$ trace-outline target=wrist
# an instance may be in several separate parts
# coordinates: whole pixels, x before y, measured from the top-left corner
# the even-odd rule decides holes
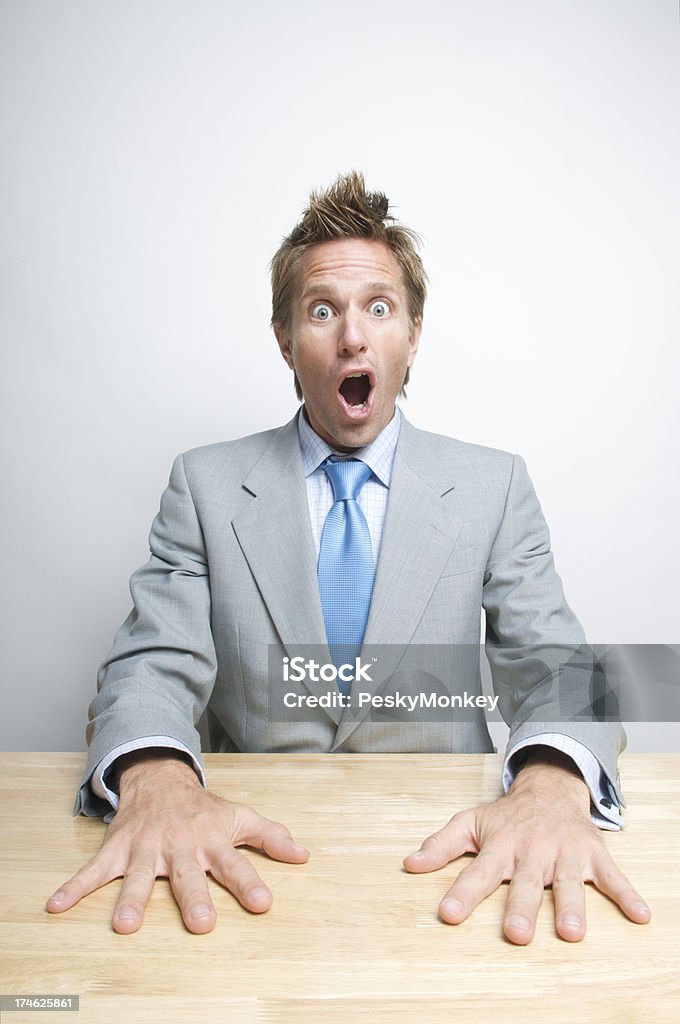
[[[122,798],[126,792],[138,787],[145,780],[153,781],[153,786],[158,786],[160,778],[169,780],[169,784],[176,785],[182,781],[201,785],[188,755],[169,748],[158,748],[152,747],[133,751],[118,758],[114,764],[113,784]]]
[[[509,794],[517,794],[528,791],[543,795],[549,799],[567,799],[571,797],[583,804],[584,810],[588,811],[590,804],[590,793],[588,787],[574,761],[560,750],[547,746],[527,747],[525,758],[518,767],[516,776],[509,790]]]

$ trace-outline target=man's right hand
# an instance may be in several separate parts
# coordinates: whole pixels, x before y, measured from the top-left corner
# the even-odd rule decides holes
[[[232,893],[246,910],[260,914],[271,907],[272,894],[250,862],[234,848],[243,845],[261,849],[273,859],[289,863],[305,863],[310,851],[295,842],[284,825],[265,818],[248,806],[233,803],[205,790],[191,767],[176,758],[157,751],[141,754],[120,775],[120,805],[115,817],[108,827],[101,850],[47,901],[47,910],[52,913],[65,912],[89,894],[117,877],[124,877],[112,921],[114,931],[125,934],[139,930],[156,877],[167,877],[187,928],[196,934],[212,931],[217,913],[211,900],[206,877],[207,872]]]

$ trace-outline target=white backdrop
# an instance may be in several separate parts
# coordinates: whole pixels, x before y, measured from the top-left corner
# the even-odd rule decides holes
[[[405,412],[416,425],[523,454],[545,511],[566,593],[594,643],[671,643],[677,637],[678,361],[680,210],[680,32],[677,0],[344,0],[343,5],[297,0],[237,3],[214,0],[0,0],[0,314],[3,410],[2,749],[83,749],[85,717],[99,663],[129,608],[128,575],[147,558],[148,529],[177,451],[280,424],[296,409],[292,383],[269,328],[268,260],[301,211],[309,190],[356,166],[395,202],[399,216],[423,235],[432,291]],[[629,729],[633,749],[679,749],[679,725]]]

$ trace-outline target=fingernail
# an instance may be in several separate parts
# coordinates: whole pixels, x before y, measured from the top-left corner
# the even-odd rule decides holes
[[[562,925],[567,927],[580,928],[582,925],[582,921],[578,916],[574,915],[565,915],[561,920]]]
[[[204,919],[212,915],[212,909],[207,904],[198,904],[191,909],[190,916],[192,920]]]
[[[258,901],[264,900],[270,898],[270,893],[266,888],[262,887],[258,887],[250,891],[249,895],[251,899]]]
[[[524,917],[516,915],[513,915],[507,919],[507,925],[521,931],[529,931],[531,927],[529,921]]]
[[[137,911],[133,907],[125,906],[118,911],[116,915],[118,919],[125,920],[132,920],[137,919],[138,915]]]
[[[418,851],[409,855],[409,859],[422,861],[426,855],[424,851]]]
[[[445,899],[441,905],[441,910],[452,916],[459,916],[464,913],[464,908],[461,902],[456,899]]]
[[[60,902],[64,900],[66,896],[65,892],[60,890],[50,897],[50,901]]]
[[[639,913],[650,913],[650,909],[648,905],[642,901],[636,902],[633,906],[634,910]]]

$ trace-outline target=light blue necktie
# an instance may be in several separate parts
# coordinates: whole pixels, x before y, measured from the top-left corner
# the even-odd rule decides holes
[[[337,460],[330,456],[322,465],[332,485],[334,501],[325,522],[321,540],[317,571],[321,601],[328,643],[334,666],[353,662],[360,653],[370,606],[375,573],[375,568],[368,525],[357,500],[357,495],[371,473],[370,467],[361,461],[349,459]],[[344,693],[349,693],[351,684],[338,680],[339,689]]]

